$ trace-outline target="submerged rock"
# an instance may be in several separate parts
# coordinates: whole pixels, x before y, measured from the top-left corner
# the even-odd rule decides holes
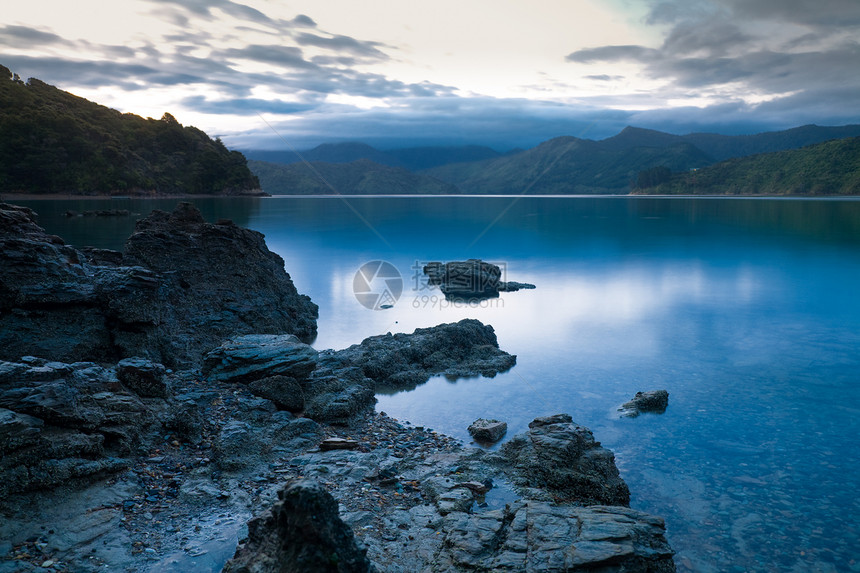
[[[196,207],[182,202],[172,214],[157,210],[138,222],[122,253],[97,249],[75,249],[36,225],[36,214],[28,208],[0,203],[0,265],[4,269],[0,287],[0,359],[16,360],[28,354],[66,362],[85,360],[112,362],[135,355],[169,365],[197,363],[203,353],[231,337],[248,333],[292,333],[309,342],[316,334],[317,308],[308,297],[298,294],[279,256],[268,250],[261,234],[226,222],[206,224]]]
[[[637,392],[635,396],[632,400],[625,403],[618,409],[621,417],[637,417],[641,412],[664,413],[668,405],[668,391],[664,390],[656,390],[647,392]]]
[[[367,573],[374,570],[366,556],[366,551],[357,545],[352,530],[339,518],[337,502],[320,484],[309,480],[293,480],[278,492],[279,501],[268,512],[248,522],[248,540],[237,549],[235,556],[224,566],[223,573],[270,573],[292,571],[301,571],[325,573]]]
[[[448,300],[476,300],[499,297],[499,292],[513,292],[523,289],[534,289],[535,285],[502,280],[503,271],[499,266],[479,259],[469,259],[465,261],[454,261],[445,263],[437,262],[430,262],[422,268],[428,279],[428,284],[438,286]]]
[[[497,442],[503,437],[507,430],[507,423],[492,419],[479,418],[468,427],[468,431],[476,441],[493,443]]]

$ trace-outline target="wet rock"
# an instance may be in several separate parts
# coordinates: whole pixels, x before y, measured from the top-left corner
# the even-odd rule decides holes
[[[216,462],[221,469],[233,471],[241,469],[249,465],[261,454],[263,447],[253,429],[248,423],[234,420],[225,424],[221,429],[215,445]]]
[[[203,365],[203,372],[210,380],[224,382],[249,382],[277,375],[290,377],[300,380],[306,378],[315,368],[317,355],[317,351],[308,345],[303,343],[295,335],[276,335],[252,334],[231,339],[206,354]]]
[[[4,270],[0,288],[0,358],[13,359],[29,354],[66,362],[81,360],[112,362],[135,355],[170,365],[198,363],[203,353],[233,335],[251,333],[294,333],[305,341],[315,337],[317,308],[308,297],[298,294],[279,257],[267,249],[262,234],[232,225],[210,225],[191,204],[181,203],[173,213],[156,211],[138,222],[122,253],[91,249],[77,250],[38,227],[33,210],[0,203],[0,264]]]
[[[507,423],[492,419],[479,418],[468,427],[468,431],[476,441],[493,443],[497,442],[503,437],[507,430]]]
[[[500,292],[513,292],[523,289],[534,289],[535,285],[510,281],[503,281],[503,271],[499,266],[477,259],[469,259],[465,261],[454,261],[445,263],[437,262],[430,262],[422,268],[428,280],[428,284],[438,286],[448,300],[478,300],[498,297]]]
[[[140,396],[166,398],[170,395],[170,389],[164,378],[166,371],[164,366],[146,359],[134,357],[121,360],[116,367],[118,380]]]
[[[502,454],[514,471],[515,481],[520,487],[537,488],[546,491],[555,501],[572,502],[588,505],[597,504],[625,506],[629,504],[629,490],[620,476],[614,461],[614,454],[595,441],[592,432],[587,428],[574,423],[568,414],[550,416],[537,418],[529,424],[529,431],[525,434],[518,435],[502,446]]]
[[[664,413],[668,405],[668,391],[664,390],[656,390],[647,392],[637,392],[633,399],[625,403],[618,409],[621,417],[637,417],[641,412]]]
[[[424,382],[434,375],[442,374],[452,378],[480,375],[490,377],[509,369],[516,363],[516,357],[499,349],[497,338],[492,327],[473,319],[464,319],[456,323],[444,324],[429,328],[417,329],[411,334],[389,334],[367,338],[359,344],[338,352],[338,358],[346,363],[361,368],[363,374],[379,387],[407,389]]]
[[[337,502],[320,484],[307,480],[295,480],[288,483],[278,494],[279,500],[271,510],[248,523],[248,541],[239,547],[235,555],[224,568],[224,573],[261,573],[291,571],[313,571],[323,573],[362,573],[374,570],[362,549],[358,546],[350,529],[338,516]]]
[[[264,378],[251,382],[248,387],[256,395],[274,402],[279,409],[286,410],[292,412],[300,412],[304,410],[305,406],[304,393],[302,387],[294,377],[278,375]]]

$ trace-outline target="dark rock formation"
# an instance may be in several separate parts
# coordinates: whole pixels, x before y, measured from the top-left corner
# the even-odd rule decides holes
[[[215,347],[228,338],[247,333],[292,333],[306,341],[315,337],[317,308],[308,297],[298,294],[279,257],[266,248],[262,234],[222,221],[214,225],[205,223],[197,208],[182,202],[173,213],[157,211],[138,222],[135,233],[128,239],[124,253],[95,249],[77,250],[39,227],[32,209],[0,203],[0,340],[0,358],[14,360],[29,354],[67,362],[82,360],[112,362],[137,355],[169,365],[198,362],[202,353]]]
[[[272,401],[280,409],[292,412],[302,412],[305,408],[304,392],[299,382],[293,377],[277,375],[254,381],[248,387],[255,395]]]
[[[0,473],[0,499],[11,493],[54,486],[75,478],[124,469],[130,465],[127,457],[139,454],[146,445],[148,433],[160,427],[156,411],[120,384],[114,370],[87,363],[64,364],[29,358],[27,363],[0,362]],[[170,412],[170,405],[163,400],[159,400],[161,411]]]
[[[647,392],[637,392],[635,396],[632,400],[625,403],[618,409],[621,417],[637,417],[641,412],[664,413],[668,405],[668,391],[664,390],[656,390]]]
[[[448,300],[478,300],[498,297],[500,292],[513,292],[522,289],[534,289],[535,285],[502,280],[503,271],[499,266],[477,259],[469,259],[465,261],[454,261],[445,263],[437,262],[430,262],[422,268],[428,279],[428,284],[438,286]]]
[[[367,338],[361,343],[339,351],[324,351],[319,354],[317,368],[306,382],[305,393],[308,416],[321,421],[340,422],[374,403],[374,393],[381,389],[410,389],[427,381],[431,376],[442,374],[452,379],[480,375],[490,377],[509,369],[516,363],[516,357],[500,350],[493,328],[473,319],[464,319],[457,323],[444,324],[429,328],[417,329],[411,334],[388,334]]]
[[[279,501],[268,512],[248,522],[248,541],[240,546],[232,560],[223,569],[224,573],[316,572],[323,573],[366,573],[374,570],[366,556],[366,551],[357,545],[351,529],[339,518],[337,502],[320,484],[309,480],[294,480],[278,492]]]
[[[503,437],[507,430],[507,423],[492,419],[479,418],[468,427],[468,431],[476,441],[483,442],[494,443],[499,441]]]
[[[148,397],[167,398],[170,394],[170,389],[164,378],[166,371],[163,365],[141,358],[129,358],[120,361],[117,365],[117,378],[127,387],[142,397]]]
[[[570,503],[615,505],[628,506],[630,494],[627,485],[621,478],[614,461],[614,454],[595,441],[592,433],[588,428],[575,424],[567,413],[538,418],[529,423],[529,430],[526,434],[518,435],[502,446],[502,454],[515,470],[514,484],[524,488],[538,488],[549,493],[552,500]]]
[[[398,452],[383,448],[372,451],[348,450],[308,452],[290,461],[306,475],[324,479],[341,506],[340,515],[327,518],[339,524],[341,520],[355,528],[355,534],[368,549],[367,556],[379,571],[398,573],[429,571],[444,573],[481,572],[584,572],[669,573],[675,571],[673,552],[666,540],[663,519],[619,505],[589,505],[582,499],[550,503],[550,497],[558,497],[558,488],[524,487],[519,499],[496,490],[510,491],[510,481],[532,482],[534,469],[531,463],[512,465],[506,456],[475,449],[452,449],[426,457],[413,454],[414,447]],[[250,567],[226,571],[249,571],[296,570],[293,559],[277,546],[285,533],[275,517],[282,509],[280,504],[249,524],[250,541],[237,552],[238,565]],[[532,454],[545,460],[582,465],[575,455],[560,459],[558,452],[582,449],[581,459],[600,446],[583,447],[582,433],[589,430],[571,424],[566,415],[538,419],[528,434],[513,438],[532,442]],[[393,497],[395,501],[368,512],[368,499],[361,499],[368,483],[375,484],[371,504],[376,508],[379,496]],[[397,492],[416,487],[422,491],[419,500],[413,501]],[[605,478],[605,488],[610,491],[619,480],[616,473]],[[250,563],[265,563],[264,569],[252,569]],[[486,506],[493,495],[497,510]],[[303,539],[296,533],[296,544]]]
[[[316,367],[317,351],[293,335],[269,335],[251,334],[231,339],[206,354],[203,364],[203,373],[211,380],[225,382],[248,382],[275,375],[289,376],[296,379],[305,379]]]

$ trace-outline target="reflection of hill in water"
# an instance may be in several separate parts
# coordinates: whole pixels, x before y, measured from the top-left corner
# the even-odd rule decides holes
[[[184,201],[192,203],[199,208],[207,222],[214,222],[222,218],[232,219],[238,226],[247,227],[260,209],[260,198],[238,198],[142,199],[77,199],[63,200],[9,201],[32,208],[38,215],[38,223],[50,233],[61,236],[67,243],[78,247],[89,246],[118,250],[122,250],[125,241],[133,232],[136,221],[156,209],[172,212],[178,203]],[[100,209],[128,209],[133,215],[125,217],[66,217],[65,213],[70,210],[79,212],[99,210]]]

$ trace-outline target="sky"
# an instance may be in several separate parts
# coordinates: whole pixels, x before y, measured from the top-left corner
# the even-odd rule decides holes
[[[831,125],[860,124],[860,0],[435,0],[431,2],[379,0],[31,0],[5,4],[0,22],[0,63],[26,79],[30,76],[121,111],[159,119],[165,111],[238,149],[306,149],[325,142],[362,141],[382,149],[423,145],[488,145],[500,151],[530,147],[561,134],[597,140],[612,136],[628,125],[680,134],[703,131],[730,134],[756,133],[808,124]]]

